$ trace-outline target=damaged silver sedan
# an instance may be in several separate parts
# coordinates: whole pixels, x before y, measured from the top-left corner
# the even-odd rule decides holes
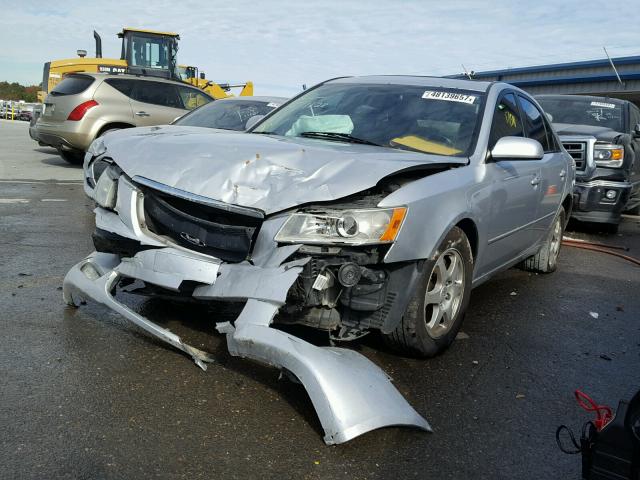
[[[434,356],[450,346],[461,326],[472,288],[497,272],[518,264],[533,271],[552,272],[556,267],[562,233],[571,207],[574,166],[536,102],[524,92],[505,84],[418,77],[362,77],[329,80],[303,93],[255,124],[247,133],[215,133],[199,127],[166,126],[123,130],[96,139],[85,159],[85,190],[96,202],[95,251],[71,269],[64,280],[64,298],[71,305],[89,298],[108,306],[142,328],[188,354],[203,370],[212,357],[124,305],[117,297],[118,288],[135,280],[140,294],[173,295],[201,302],[244,301],[244,309],[233,323],[211,318],[226,337],[230,353],[275,366],[303,383],[318,414],[328,444],[341,443],[381,426],[404,425],[430,430],[428,422],[409,405],[384,372],[359,353],[347,348],[315,346],[289,333],[278,325],[299,324],[328,332],[336,345],[376,331],[400,354],[424,357]]]

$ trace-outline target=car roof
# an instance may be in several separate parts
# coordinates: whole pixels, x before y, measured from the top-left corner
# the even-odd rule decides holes
[[[571,95],[549,94],[535,95],[535,99],[583,99],[591,101],[601,101],[605,100],[612,103],[623,104],[630,103],[626,100],[604,96],[584,95]]]
[[[87,72],[75,72],[68,74],[68,76],[77,75],[83,75],[92,77],[101,80],[109,79],[110,78],[127,79],[143,81],[154,81],[173,84],[177,84],[198,89],[197,88],[185,82],[158,77],[146,75],[117,74],[104,73]]]
[[[325,83],[384,84],[409,85],[439,88],[451,88],[482,92],[488,91],[493,82],[488,82],[472,80],[453,79],[433,76],[388,75],[373,75],[369,76],[342,77],[330,80]]]

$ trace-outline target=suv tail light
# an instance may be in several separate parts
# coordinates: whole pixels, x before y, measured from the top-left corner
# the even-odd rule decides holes
[[[94,100],[89,100],[79,105],[72,110],[68,116],[67,120],[73,121],[77,121],[81,120],[89,109],[100,104]]]

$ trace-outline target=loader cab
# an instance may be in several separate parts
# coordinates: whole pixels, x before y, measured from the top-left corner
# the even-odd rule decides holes
[[[176,57],[178,46],[179,35],[175,33],[125,28],[118,35],[122,40],[122,46],[121,59],[126,61],[128,73],[174,79],[179,79],[176,62]]]
[[[181,80],[184,81],[189,82],[193,79],[197,79],[197,67],[191,66],[179,65],[177,68],[178,74]]]

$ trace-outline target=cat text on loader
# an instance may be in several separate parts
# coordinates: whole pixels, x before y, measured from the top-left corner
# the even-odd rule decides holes
[[[78,57],[53,61],[45,63],[43,74],[42,91],[38,93],[39,101],[43,101],[45,96],[63,79],[64,75],[71,73],[89,72],[94,73],[124,73],[149,76],[155,76],[180,81],[181,77],[178,71],[176,55],[180,38],[179,34],[175,33],[132,28],[124,28],[118,35],[122,40],[122,44],[120,58],[102,58],[101,36],[94,30],[95,46],[96,50],[95,57],[87,57],[87,50],[77,50]],[[186,82],[200,87],[215,98],[223,98],[231,95],[226,93],[231,86],[223,85],[222,88],[215,83],[204,79],[198,79],[197,83],[190,81]],[[245,86],[250,92],[254,89],[249,81]],[[248,95],[243,91],[242,95]]]

